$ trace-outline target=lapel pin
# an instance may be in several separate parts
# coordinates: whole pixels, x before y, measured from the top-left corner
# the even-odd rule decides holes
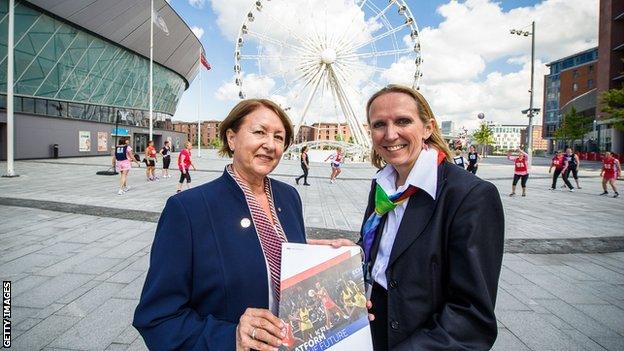
[[[241,227],[246,228],[248,228],[251,224],[251,223],[250,219],[246,218],[243,218],[240,222]]]
[[[278,209],[278,212],[281,212],[281,207],[278,207],[277,211]]]

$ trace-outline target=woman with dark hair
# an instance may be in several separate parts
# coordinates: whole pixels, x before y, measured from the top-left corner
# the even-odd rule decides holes
[[[478,163],[481,158],[481,156],[477,153],[476,148],[474,145],[469,146],[468,161],[467,171],[472,172],[470,173],[476,174],[479,164],[480,163]]]
[[[303,175],[299,177],[295,178],[296,184],[299,185],[299,181],[300,181],[302,177],[304,179],[304,183],[303,185],[307,186],[311,186],[310,185],[307,180],[309,169],[310,167],[308,153],[307,155],[308,146],[306,145],[301,149],[300,160],[301,167],[303,171]]]
[[[169,169],[171,160],[171,152],[170,141],[166,140],[163,147],[162,148],[159,153],[162,157],[163,161],[162,176],[164,178],[168,178],[170,177],[169,173]]]
[[[210,182],[170,197],[160,217],[152,247],[150,265],[141,297],[135,313],[133,325],[137,328],[150,350],[275,350],[284,343],[288,335],[286,324],[276,316],[280,298],[281,243],[286,242],[305,243],[305,236],[301,200],[296,190],[291,186],[268,177],[278,164],[284,151],[293,141],[293,128],[285,112],[273,102],[263,99],[250,99],[239,102],[220,125],[219,134],[223,144],[220,153],[233,158],[220,177]]]

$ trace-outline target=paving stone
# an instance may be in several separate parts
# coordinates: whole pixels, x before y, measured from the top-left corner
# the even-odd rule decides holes
[[[592,318],[596,320],[622,336],[624,336],[624,310],[611,305],[595,305],[575,304],[574,306]]]
[[[112,343],[115,338],[131,323],[131,315],[129,311],[133,310],[137,303],[137,300],[109,299],[86,317],[82,319],[74,326],[52,342],[49,346],[63,348],[86,349],[103,349]]]
[[[530,349],[537,350],[559,350],[563,351],[584,350],[584,348],[571,340],[565,333],[555,328],[549,323],[540,318],[538,314],[528,311],[502,311],[498,313],[498,317],[510,331],[526,344]]]
[[[71,316],[84,317],[107,301],[117,292],[125,287],[123,284],[101,283],[70,303],[64,306],[64,307],[55,313],[58,315],[67,315]]]
[[[58,316],[52,315],[21,335],[15,338],[12,347],[18,350],[37,350],[41,349],[67,330],[75,323],[78,321],[78,318],[66,316]]]
[[[582,331],[582,333],[592,338],[601,337],[616,337],[618,336],[616,332],[608,327],[610,325],[601,323],[601,321],[593,318],[577,307],[580,305],[571,305],[561,300],[539,300],[541,304],[560,319],[577,330]],[[589,305],[592,309],[600,307],[603,305]]]
[[[519,339],[508,330],[503,328],[499,328],[497,338],[495,343],[492,349],[494,351],[530,351],[530,349]]]
[[[22,294],[20,300],[16,301],[16,305],[22,304],[26,307],[44,308],[63,296],[69,293],[74,289],[79,287],[89,281],[93,277],[89,275],[65,273],[54,277],[38,286]]]
[[[610,351],[620,351],[624,350],[624,338],[620,337],[616,338],[596,338],[595,341],[599,344],[605,348]]]

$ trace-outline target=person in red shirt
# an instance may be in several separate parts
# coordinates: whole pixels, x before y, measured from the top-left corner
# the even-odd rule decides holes
[[[558,177],[565,172],[566,168],[566,161],[564,156],[561,150],[557,150],[557,151],[551,162],[549,170],[551,174],[553,166],[555,169],[553,176],[552,185],[550,190],[555,190]],[[562,177],[565,184],[569,189],[570,193],[574,191],[574,187],[572,185],[566,177]]]
[[[602,182],[603,192],[599,195],[608,195],[607,187],[607,183],[610,184],[614,192],[613,198],[617,198],[619,195],[616,185],[616,181],[622,172],[621,166],[620,162],[616,158],[612,156],[611,152],[607,151],[603,160],[603,166],[600,174],[602,178]]]
[[[154,141],[150,140],[147,147],[145,151],[144,159],[147,166],[146,172],[146,176],[148,181],[153,181],[157,179],[155,175],[156,158],[157,152],[154,146]]]
[[[512,191],[509,195],[510,197],[515,196],[515,192],[516,186],[518,181],[521,180],[522,196],[525,197],[526,195],[526,184],[529,176],[528,169],[528,164],[527,160],[529,155],[520,148],[518,148],[518,156],[511,156],[511,152],[508,152],[507,158],[514,162],[514,176],[512,184]]]
[[[187,184],[187,189],[190,188],[191,178],[189,171],[191,166],[195,171],[196,169],[192,162],[190,150],[192,149],[192,145],[190,141],[185,142],[185,148],[181,151],[178,157],[178,167],[181,172],[179,182],[177,186],[177,193],[182,192],[182,186],[185,179]]]

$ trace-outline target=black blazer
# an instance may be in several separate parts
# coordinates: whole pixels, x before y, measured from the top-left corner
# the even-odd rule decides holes
[[[392,249],[386,274],[388,285],[388,349],[396,350],[486,350],[491,348],[497,336],[497,325],[494,312],[498,281],[501,268],[504,242],[504,215],[499,193],[495,186],[452,164],[444,162],[438,166],[438,181],[435,201],[424,191],[418,192],[410,198]],[[375,181],[372,182],[365,219],[373,212]],[[385,220],[384,216],[374,243],[371,256],[374,262],[377,252],[379,239]]]

